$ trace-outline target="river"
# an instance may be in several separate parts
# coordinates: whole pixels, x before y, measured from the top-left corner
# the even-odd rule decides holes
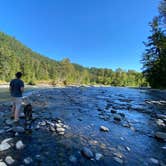
[[[157,124],[158,114],[162,115],[166,114],[166,91],[130,88],[112,87],[68,87],[66,88],[39,89],[37,93],[30,96],[29,99],[33,106],[33,115],[39,117],[34,121],[33,126],[32,133],[24,134],[14,137],[13,144],[18,140],[22,140],[26,146],[23,150],[19,151],[13,147],[8,151],[0,153],[2,159],[4,162],[6,154],[12,156],[15,160],[16,165],[24,164],[23,158],[30,157],[32,161],[31,165],[40,165],[44,166],[61,165],[87,165],[114,166],[118,165],[135,166],[144,166],[157,164],[158,165],[162,165],[166,164],[166,145],[164,141],[156,139],[154,135],[159,131],[166,132],[166,119],[162,119],[163,125]],[[37,125],[44,121],[50,121],[54,123],[55,119],[60,119],[67,127],[63,136],[49,130],[48,125],[42,126],[37,130],[35,129]],[[88,159],[82,155],[81,151],[83,147],[89,148],[94,155],[91,160]],[[7,119],[10,107],[7,105],[1,107],[4,111],[3,119]],[[1,141],[8,137],[13,137],[10,132],[0,136]],[[100,130],[101,125],[106,127],[110,130],[107,133]],[[94,156],[98,153],[102,154],[101,160],[97,160]],[[2,122],[1,129],[3,129],[6,125]],[[120,120],[116,120],[116,115],[120,116]],[[5,93],[1,91],[1,95],[2,97]],[[23,119],[20,123],[24,123]]]

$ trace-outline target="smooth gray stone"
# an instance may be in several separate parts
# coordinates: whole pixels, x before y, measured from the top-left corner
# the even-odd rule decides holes
[[[0,152],[3,151],[8,150],[11,146],[6,142],[2,144],[0,144]]]
[[[84,147],[81,151],[84,156],[89,159],[93,158],[93,156],[94,156],[92,152],[89,148],[85,147]]]
[[[108,128],[104,126],[100,126],[100,130],[106,132],[110,131],[109,130]]]
[[[5,159],[5,161],[7,164],[12,165],[15,161],[11,156],[7,156]]]

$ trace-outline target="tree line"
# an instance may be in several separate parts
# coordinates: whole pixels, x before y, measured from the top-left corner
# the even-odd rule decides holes
[[[148,36],[147,42],[144,42],[146,48],[141,61],[142,61],[143,65],[143,73],[148,83],[149,81],[150,86],[154,88],[166,88],[166,1],[164,0],[162,0],[159,5],[159,13],[157,17],[156,15],[150,23],[150,25],[151,31],[150,29],[151,34],[152,35]]]
[[[78,64],[71,63],[69,59],[67,58],[60,61],[53,60],[39,54],[33,51],[18,41],[14,38],[0,31],[0,80],[9,82],[14,76],[17,71],[21,71],[23,74],[23,80],[30,84],[34,84],[39,81],[43,81],[49,83],[55,84],[54,85],[62,83],[66,85],[69,84],[99,84],[117,86],[146,86],[147,84],[142,74],[142,73],[132,70],[125,71],[120,68],[114,71],[112,69],[96,68],[87,68],[82,66]]]

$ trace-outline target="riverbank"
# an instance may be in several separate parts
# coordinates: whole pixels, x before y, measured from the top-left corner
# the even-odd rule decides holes
[[[10,115],[10,103],[0,104],[0,150],[0,155],[1,163],[6,163],[13,161],[13,165],[25,165],[27,162],[30,165],[41,165],[45,166],[56,165],[102,165],[108,166],[125,165],[157,165],[164,165],[166,162],[165,152],[166,152],[164,133],[166,132],[166,106],[164,102],[153,102],[163,100],[162,96],[159,97],[158,93],[145,90],[126,88],[114,88],[102,87],[98,88],[92,87],[68,87],[64,88],[52,88],[39,90],[28,96],[24,101],[26,103],[31,103],[33,107],[33,116],[32,131],[26,130],[25,125],[25,119],[21,113],[20,128],[15,129],[9,119]],[[165,92],[161,95],[165,96]]]

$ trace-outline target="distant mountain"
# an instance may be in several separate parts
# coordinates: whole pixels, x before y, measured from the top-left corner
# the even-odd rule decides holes
[[[124,71],[121,69],[116,70],[115,72],[110,69],[86,68],[80,65],[76,64],[72,64],[69,59],[66,58],[59,62],[46,57],[40,54],[33,51],[14,38],[0,31],[0,81],[10,81],[14,76],[17,71],[23,72],[23,80],[28,83],[32,84],[39,81],[50,82],[54,84],[60,84],[58,83],[69,84],[100,84],[124,86],[139,86],[145,84],[145,80],[142,76],[142,74],[135,71]]]

